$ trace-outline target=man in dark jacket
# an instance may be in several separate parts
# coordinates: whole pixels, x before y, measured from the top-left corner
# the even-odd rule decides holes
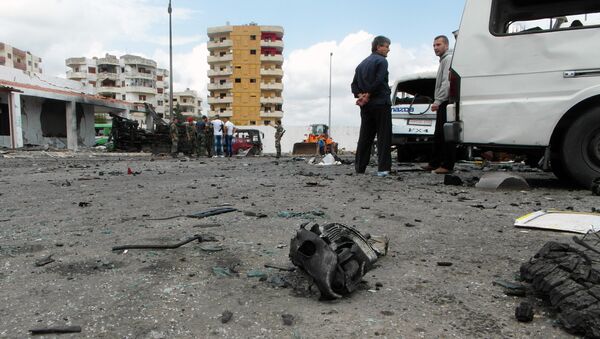
[[[356,104],[360,106],[361,122],[360,133],[356,151],[355,166],[356,173],[364,173],[369,162],[373,142],[377,134],[378,166],[377,176],[388,176],[391,168],[391,137],[392,133],[391,114],[391,104],[389,82],[388,63],[386,59],[389,50],[390,40],[383,36],[376,36],[372,43],[372,54],[361,62],[356,68],[354,78],[351,86],[352,92],[357,99]]]

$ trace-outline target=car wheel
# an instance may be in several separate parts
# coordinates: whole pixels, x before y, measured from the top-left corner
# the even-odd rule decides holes
[[[591,187],[592,181],[596,178],[600,177],[600,107],[596,107],[587,111],[572,124],[568,129],[563,141],[561,148],[561,158],[565,168],[571,178],[581,185],[587,188]]]

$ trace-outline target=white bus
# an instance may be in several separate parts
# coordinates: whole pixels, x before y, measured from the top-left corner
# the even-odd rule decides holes
[[[447,139],[468,144],[526,153],[532,156],[544,157],[545,162],[559,178],[571,179],[588,188],[594,179],[600,176],[600,47],[600,0],[466,0],[465,6],[451,66],[451,103],[448,107],[448,122],[444,127]]]

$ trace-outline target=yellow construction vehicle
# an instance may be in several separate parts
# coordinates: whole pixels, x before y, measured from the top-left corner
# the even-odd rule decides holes
[[[294,143],[292,155],[321,155],[329,153],[332,153],[336,154],[338,149],[338,144],[329,137],[329,127],[324,124],[313,124],[309,126],[309,131],[305,136],[307,137],[302,142]]]

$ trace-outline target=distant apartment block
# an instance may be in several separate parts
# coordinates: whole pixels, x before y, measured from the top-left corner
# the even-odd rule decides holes
[[[32,72],[37,73],[42,73],[41,62],[42,64],[42,59],[32,54],[28,51],[24,51],[16,48],[4,43],[0,42],[0,65],[17,69],[24,71]]]
[[[160,113],[169,118],[168,109],[165,111],[165,104],[168,108],[169,88],[169,70],[157,68],[157,63],[153,60],[133,55],[124,55],[118,58],[113,55],[107,54],[103,57],[86,58],[82,57],[74,57],[66,59],[66,64],[69,68],[66,78],[90,85],[96,89],[96,94],[109,98],[124,100],[136,104],[141,110],[144,103],[149,103],[154,107],[156,112]]]
[[[177,104],[181,110],[183,116],[202,116],[201,102],[196,91],[188,89],[182,92],[173,92],[173,104],[174,110]],[[169,109],[167,104],[166,110]]]
[[[261,26],[253,23],[248,25],[234,26],[225,26],[208,28],[208,60],[209,68],[208,73],[209,81],[207,102],[210,106],[209,115],[213,116],[230,117],[233,122],[238,125],[266,125],[283,117],[283,100],[282,96],[283,86],[282,80],[283,76],[283,41],[284,29],[279,26]]]

